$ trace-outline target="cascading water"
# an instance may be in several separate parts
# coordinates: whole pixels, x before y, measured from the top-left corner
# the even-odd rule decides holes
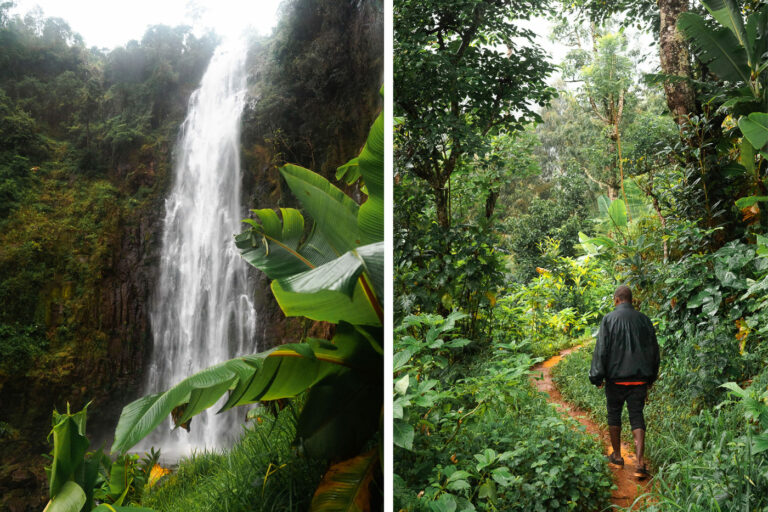
[[[221,45],[214,54],[200,86],[190,99],[188,112],[175,153],[174,184],[166,205],[160,276],[151,315],[154,345],[144,393],[164,391],[197,371],[244,353],[254,351],[255,312],[247,290],[247,265],[241,259],[233,241],[233,234],[241,231],[240,221],[244,216],[240,203],[240,120],[246,95],[245,43]],[[244,413],[236,409],[217,415],[218,405],[193,418],[190,433],[180,428],[173,431],[170,419],[145,440],[141,448],[160,447],[165,456],[174,459],[200,449],[219,449],[229,446],[239,433]]]

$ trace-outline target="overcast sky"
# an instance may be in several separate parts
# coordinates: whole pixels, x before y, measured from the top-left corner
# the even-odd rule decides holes
[[[193,27],[198,34],[211,27],[220,35],[237,34],[249,25],[262,33],[268,34],[276,23],[279,0],[15,0],[17,6],[11,12],[23,15],[39,5],[46,17],[58,17],[64,19],[74,31],[80,34],[88,47],[111,48],[123,45],[132,39],[141,40],[147,27],[158,24],[173,26],[185,24]]]

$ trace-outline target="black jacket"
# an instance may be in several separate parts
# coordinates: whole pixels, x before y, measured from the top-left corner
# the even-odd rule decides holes
[[[652,384],[658,377],[660,359],[659,348],[652,322],[646,315],[635,310],[630,303],[621,303],[612,312],[604,316],[599,329],[598,338],[593,355],[589,378],[592,384],[599,385],[605,380],[611,382],[626,380],[644,381]]]

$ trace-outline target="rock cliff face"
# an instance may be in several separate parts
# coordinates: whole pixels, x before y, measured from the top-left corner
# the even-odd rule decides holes
[[[172,167],[172,143],[158,143],[117,161],[108,178],[118,191],[110,226],[103,231],[106,250],[92,266],[88,284],[67,282],[53,283],[50,290],[40,292],[47,332],[60,332],[65,326],[74,332],[70,343],[55,343],[24,375],[0,375],[0,417],[13,431],[0,437],[0,510],[39,510],[45,502],[46,481],[42,468],[47,462],[39,455],[50,450],[46,441],[52,408],[78,410],[89,402],[88,431],[94,447],[110,439],[122,407],[138,396],[152,343],[149,312],[157,280],[164,204]],[[255,41],[250,51],[250,100],[244,116],[242,147],[245,203],[250,209],[297,205],[276,169],[285,162],[292,162],[320,172],[333,181],[335,169],[358,153],[381,106],[379,91],[383,78],[383,19],[381,1],[366,1],[351,3],[332,0],[295,0],[287,5],[285,16],[271,38]],[[286,319],[273,299],[266,277],[254,269],[251,274],[258,322],[256,342],[261,349],[311,336],[327,337],[330,327],[297,319]]]

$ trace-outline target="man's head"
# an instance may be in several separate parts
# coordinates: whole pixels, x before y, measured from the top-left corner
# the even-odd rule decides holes
[[[614,295],[614,306],[622,303],[632,303],[632,293],[629,287],[625,285],[621,285],[615,290]]]

